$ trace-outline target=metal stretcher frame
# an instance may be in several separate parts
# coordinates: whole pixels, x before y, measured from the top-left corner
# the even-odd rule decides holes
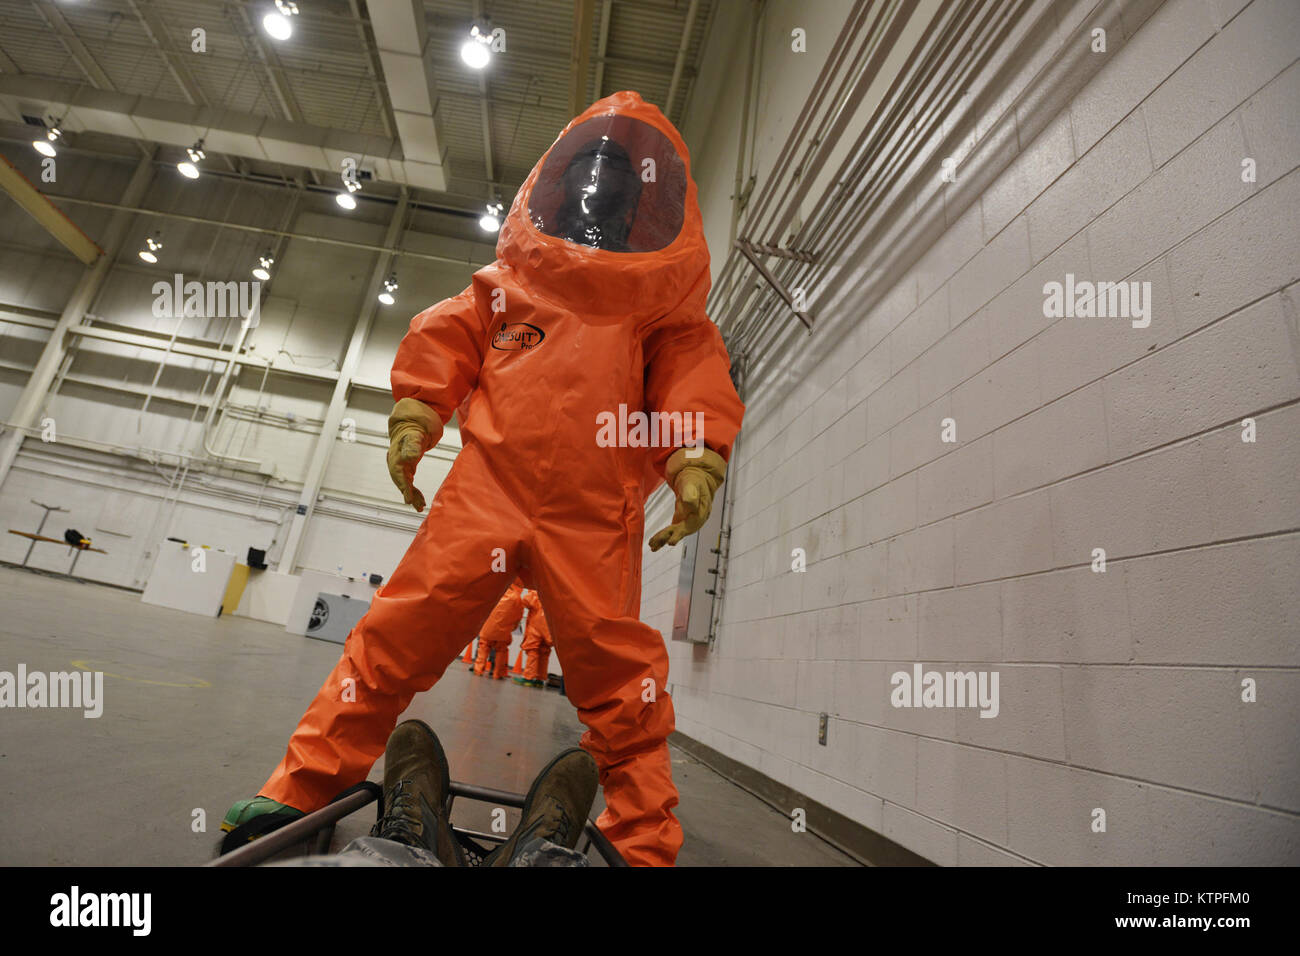
[[[315,837],[315,853],[326,853],[336,822],[376,801],[381,790],[375,786],[356,790],[318,810],[260,837],[246,845],[202,865],[213,867],[234,867],[255,866],[270,859],[286,849]],[[526,798],[521,794],[452,781],[447,808],[449,815],[456,797],[522,809]],[[586,841],[578,850],[586,856],[593,847],[609,867],[624,867],[628,865],[619,852],[590,820],[585,820],[583,830]],[[466,850],[477,855],[475,843],[503,844],[509,836],[469,830],[452,825],[453,832]]]

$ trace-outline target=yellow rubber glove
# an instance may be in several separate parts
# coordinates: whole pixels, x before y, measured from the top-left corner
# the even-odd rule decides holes
[[[687,449],[679,449],[669,458],[665,472],[666,481],[673,489],[677,499],[674,513],[673,524],[656,532],[650,540],[649,546],[652,551],[657,551],[665,544],[674,546],[685,537],[698,531],[709,517],[715,492],[722,483],[726,472],[726,463],[718,454],[707,448],[701,448],[702,454],[698,457],[687,457]]]
[[[390,416],[388,427],[390,442],[387,459],[390,476],[403,495],[404,502],[413,506],[417,512],[423,512],[425,505],[424,495],[412,484],[417,464],[425,453],[436,445],[443,432],[443,425],[437,413],[429,406],[413,398],[403,398],[397,402]]]

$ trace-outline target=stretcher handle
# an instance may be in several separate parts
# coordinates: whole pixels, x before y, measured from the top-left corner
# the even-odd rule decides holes
[[[208,862],[203,866],[220,867],[255,866],[288,847],[300,843],[315,833],[378,799],[380,795],[379,788],[357,790],[336,801],[285,826],[260,837],[247,845]]]

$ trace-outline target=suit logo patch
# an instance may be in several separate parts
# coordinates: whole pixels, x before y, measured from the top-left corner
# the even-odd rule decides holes
[[[528,323],[502,323],[498,331],[494,334],[491,344],[493,349],[508,351],[525,351],[530,350],[540,345],[546,335],[541,329]]]

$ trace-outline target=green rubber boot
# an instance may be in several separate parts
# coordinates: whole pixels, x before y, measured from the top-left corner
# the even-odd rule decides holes
[[[263,796],[257,796],[251,799],[239,801],[232,806],[219,826],[222,831],[229,832],[257,817],[272,813],[287,813],[297,818],[303,816],[303,812]]]

